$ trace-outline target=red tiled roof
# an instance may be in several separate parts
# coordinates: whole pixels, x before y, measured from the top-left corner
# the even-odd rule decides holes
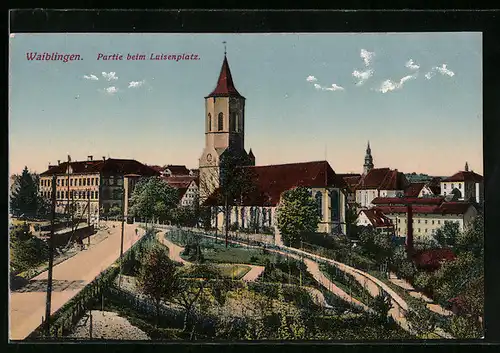
[[[454,182],[465,181],[478,183],[483,182],[483,176],[471,171],[461,171],[459,172],[458,172],[452,176],[444,179],[443,182]]]
[[[463,214],[472,206],[473,208],[473,204],[468,202],[452,201],[450,202],[446,202],[442,203],[440,207],[442,212],[445,214]]]
[[[350,174],[336,174],[340,177],[343,178],[346,183],[352,191],[354,190],[356,186],[359,182],[361,178],[361,174],[357,174],[354,173]]]
[[[405,196],[412,197],[418,197],[418,196],[423,188],[424,188],[425,184],[424,182],[418,182],[414,183],[410,183],[409,187],[405,190]]]
[[[449,249],[433,249],[431,250],[425,250],[418,253],[413,256],[413,260],[417,266],[425,267],[438,268],[442,261],[451,261],[455,259],[455,254]]]
[[[188,187],[180,187],[182,188],[177,188],[178,192],[179,201],[181,200],[188,189]]]
[[[366,189],[391,190],[404,190],[408,183],[404,173],[398,172],[398,170],[392,170],[389,168],[374,168],[365,175],[361,177],[359,182],[356,188],[361,190]]]
[[[167,182],[170,186],[177,188],[188,188],[191,183],[191,182],[195,181],[196,182],[197,181],[197,177],[193,176],[170,176],[172,177],[163,176],[162,179]]]
[[[345,189],[347,186],[343,179],[337,176],[326,160],[325,161],[310,162],[289,164],[262,166],[252,166],[244,167],[248,172],[249,177],[253,180],[253,184],[256,188],[248,195],[244,196],[243,202],[245,206],[276,206],[278,203],[283,192],[299,186],[315,188],[330,187],[337,187]],[[206,201],[207,204],[214,204],[220,194],[221,190],[216,190]]]
[[[231,73],[226,55],[224,58],[216,88],[205,98],[212,97],[237,97],[244,98],[236,89],[234,85]]]
[[[172,175],[181,176],[188,176],[189,174],[189,169],[187,169],[185,165],[170,165],[166,166],[165,170],[168,169],[171,173]]]
[[[116,159],[110,158],[105,160],[83,161],[75,161],[70,163],[73,173],[92,173],[115,174],[138,174],[144,176],[155,176],[160,174],[156,170],[135,160],[123,159]],[[68,162],[64,162],[56,166],[50,168],[46,171],[40,174],[42,176],[47,176],[57,174],[66,174]]]
[[[408,203],[414,204],[427,205],[439,205],[445,200],[444,196],[424,198],[406,196],[404,197],[377,197],[370,202],[374,205],[404,205]]]
[[[359,212],[363,212],[366,216],[372,225],[376,228],[381,228],[392,227],[393,225],[392,221],[378,209],[366,209],[368,210],[363,210]]]

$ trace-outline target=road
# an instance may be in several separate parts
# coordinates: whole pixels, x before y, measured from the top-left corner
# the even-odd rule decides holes
[[[87,250],[82,251],[69,259],[53,267],[53,289],[51,309],[51,314],[53,314],[103,271],[111,265],[119,258],[121,234],[120,222],[108,222],[110,232],[107,238]],[[42,318],[45,314],[46,298],[46,288],[48,272],[45,271],[31,280],[29,284],[20,291],[10,292],[10,311],[9,340],[21,340],[25,338],[41,324]],[[135,236],[135,229],[139,226],[125,224],[124,239],[124,252],[144,234],[143,230],[139,228],[139,235]]]

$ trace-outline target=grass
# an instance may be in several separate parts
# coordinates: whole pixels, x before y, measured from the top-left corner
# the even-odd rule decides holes
[[[220,246],[215,246],[211,248],[203,248],[202,252],[205,260],[208,262],[219,263],[242,264],[248,264],[264,266],[266,262],[266,259],[271,259],[272,255],[263,252],[259,250],[253,249],[249,249],[241,247],[230,247],[226,248],[222,245]]]

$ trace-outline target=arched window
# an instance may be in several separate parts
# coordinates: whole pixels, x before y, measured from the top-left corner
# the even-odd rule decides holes
[[[235,208],[235,223],[238,224],[239,222],[239,211],[238,213],[239,209],[236,207]]]
[[[322,221],[323,217],[323,213],[322,200],[322,194],[319,190],[317,193],[316,191],[315,197],[318,208],[318,213]]]
[[[212,129],[212,118],[210,112],[208,115],[208,131],[211,131]]]
[[[222,131],[223,129],[224,124],[223,123],[224,117],[222,112],[221,111],[218,115],[218,131]]]
[[[269,226],[272,226],[272,212],[270,208],[268,211],[268,218]]]
[[[266,220],[267,211],[264,207],[262,210],[262,225],[265,226],[266,226],[266,222],[267,218]]]
[[[234,113],[234,130],[235,132],[239,132],[240,127],[239,124],[240,124],[239,121],[239,117],[238,113]]]
[[[340,207],[339,200],[339,191],[337,190],[331,190],[330,194],[331,208],[331,220],[334,221],[338,221],[339,219],[339,211]]]

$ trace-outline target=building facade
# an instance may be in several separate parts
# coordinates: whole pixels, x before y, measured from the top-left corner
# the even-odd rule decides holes
[[[56,213],[67,214],[69,210],[78,217],[90,217],[95,218],[107,214],[113,207],[122,209],[125,205],[123,194],[128,202],[136,182],[141,177],[147,177],[160,175],[157,171],[134,160],[106,158],[95,160],[90,155],[86,161],[72,161],[60,163],[54,166],[49,166],[48,170],[40,174],[40,192],[43,197],[50,198],[52,189],[52,177],[56,175]]]
[[[460,171],[449,177],[441,180],[441,194],[445,196],[453,194],[460,200],[472,200],[481,206],[484,202],[484,177],[468,169],[468,164],[466,163],[465,171]]]
[[[374,208],[389,218],[395,226],[396,235],[400,237],[406,237],[407,233],[407,209],[406,202],[411,202],[413,214],[413,230],[415,238],[426,239],[433,235],[437,229],[441,228],[446,221],[458,223],[460,231],[464,230],[472,223],[478,212],[475,206],[469,202],[461,201],[446,201],[444,197],[436,197],[434,198],[377,198],[372,201]]]

